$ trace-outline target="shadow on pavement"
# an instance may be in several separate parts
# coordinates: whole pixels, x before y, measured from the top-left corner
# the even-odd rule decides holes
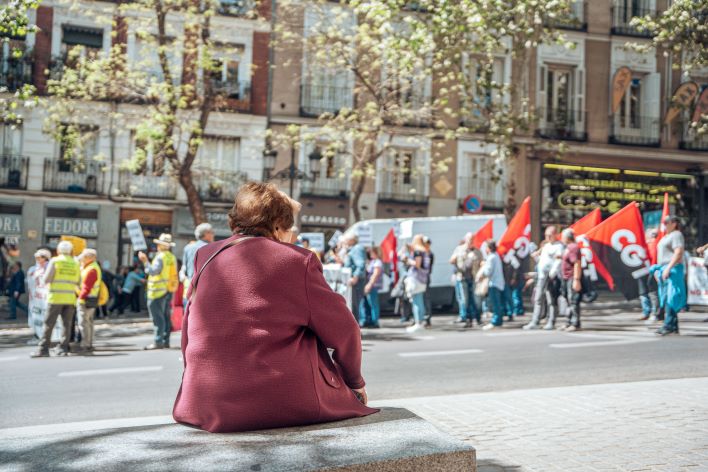
[[[484,460],[478,460],[477,465],[477,472],[520,472],[525,471],[523,467],[519,465],[510,465],[504,464],[493,459],[486,459]]]

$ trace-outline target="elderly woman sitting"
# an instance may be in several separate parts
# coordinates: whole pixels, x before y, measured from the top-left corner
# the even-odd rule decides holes
[[[321,263],[311,251],[290,244],[296,204],[272,184],[248,183],[241,188],[229,216],[234,237],[207,245],[197,251],[189,303],[182,330],[182,350],[185,363],[183,381],[174,406],[173,415],[176,421],[213,432],[232,432],[318,423],[368,415],[377,411],[366,407],[365,383],[361,373],[361,343],[359,327],[342,297],[331,290],[323,276]]]

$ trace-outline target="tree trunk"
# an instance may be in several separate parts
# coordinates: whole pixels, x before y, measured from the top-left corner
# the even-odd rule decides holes
[[[179,180],[180,184],[185,191],[187,198],[188,206],[194,222],[195,226],[207,222],[207,217],[203,202],[197,188],[196,187],[193,182],[191,170],[187,170],[186,172],[184,171],[179,174]]]
[[[361,176],[357,178],[355,183],[354,188],[352,195],[351,204],[353,210],[354,218],[354,222],[359,222],[361,219],[361,211],[359,206],[361,194],[363,193],[364,188],[366,180],[366,175],[362,174]]]

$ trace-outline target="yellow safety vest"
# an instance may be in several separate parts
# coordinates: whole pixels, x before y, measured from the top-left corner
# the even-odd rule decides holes
[[[97,279],[89,293],[88,298],[98,298],[102,280],[102,275],[101,268],[95,260],[82,269],[81,274],[81,284],[83,285],[84,280],[92,270],[95,270],[97,275]]]
[[[76,303],[77,295],[80,279],[80,268],[79,263],[70,256],[66,255],[60,255],[52,259],[54,270],[54,278],[49,284],[48,288],[47,303],[51,305],[73,305]]]
[[[162,269],[159,275],[149,275],[147,279],[147,299],[157,299],[165,296],[168,292],[168,283],[170,275],[171,265],[177,264],[175,257],[170,251],[163,251],[165,252],[160,252],[154,257],[162,259]]]

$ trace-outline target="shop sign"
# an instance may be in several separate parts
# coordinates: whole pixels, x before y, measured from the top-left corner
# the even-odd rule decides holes
[[[347,223],[347,218],[343,217],[332,216],[316,215],[309,215],[303,214],[301,217],[302,224],[313,225],[340,226],[345,226]]]
[[[47,217],[45,220],[45,234],[58,235],[70,235],[84,237],[94,238],[98,236],[97,223],[97,219],[70,218],[52,217]]]
[[[641,203],[663,203],[663,192],[669,192],[669,204],[676,204],[677,185],[662,183],[649,183],[630,181],[615,180],[571,178],[563,178],[562,183],[562,192],[558,194],[557,203],[562,209],[588,210],[598,207],[611,213],[617,212],[627,203],[633,201]]]
[[[0,214],[0,235],[5,236],[17,236],[21,235],[21,215],[15,214]]]
[[[213,226],[215,237],[222,238],[229,237],[233,234],[228,223],[228,216],[226,212],[206,212],[207,222]],[[187,209],[180,209],[177,214],[177,224],[176,233],[182,235],[193,235],[195,227],[191,214]]]

